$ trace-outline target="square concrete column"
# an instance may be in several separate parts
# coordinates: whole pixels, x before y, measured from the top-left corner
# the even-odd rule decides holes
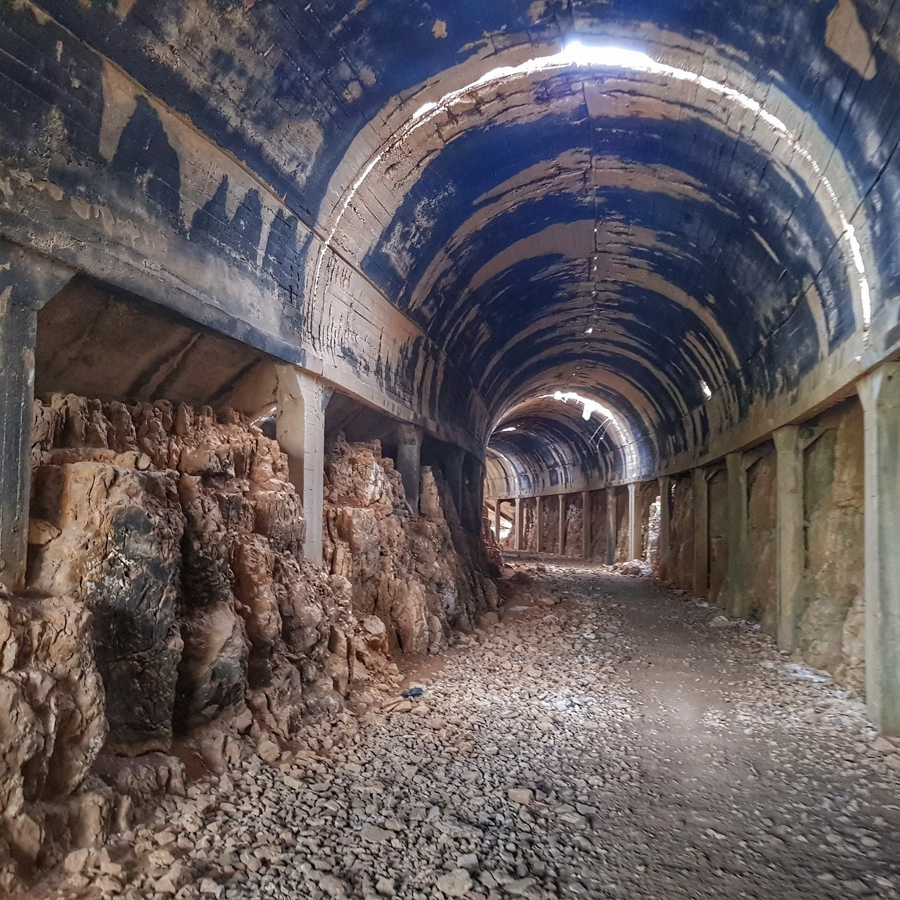
[[[586,560],[590,560],[592,553],[592,516],[591,491],[583,491],[582,496],[582,558]]]
[[[26,577],[31,477],[31,432],[33,416],[37,311],[72,279],[73,272],[52,261],[0,240],[0,582],[12,591],[23,591]]]
[[[501,526],[502,522],[501,515],[501,500],[499,499],[495,500],[494,514],[494,532],[497,543],[499,544],[501,537]]]
[[[742,453],[736,452],[726,455],[727,476],[728,554],[727,567],[729,590],[729,613],[734,616],[746,616],[745,602],[746,592],[746,552],[748,521],[747,472]]]
[[[776,452],[776,500],[777,608],[778,612],[777,642],[780,649],[791,652],[797,648],[797,630],[802,607],[801,589],[805,562],[803,480],[803,453],[798,426],[785,426],[772,433]]]
[[[631,482],[628,486],[628,556],[631,560],[638,559],[641,553],[642,546],[641,535],[641,521],[638,513],[637,494],[637,485]]]
[[[900,532],[900,362],[883,363],[864,377],[857,385],[864,414],[865,475],[864,521],[865,545],[865,583],[866,697],[870,718],[880,731],[891,736],[900,736],[900,554],[897,549]]]
[[[567,507],[565,494],[559,494],[559,508],[558,551],[560,556],[565,556],[566,534],[566,511]]]
[[[707,473],[703,468],[697,468],[692,471],[693,501],[693,531],[694,543],[693,566],[693,589],[695,596],[706,598],[709,593],[709,513]]]
[[[544,552],[544,497],[538,495],[535,499],[536,505],[535,525],[536,533],[536,552],[540,553]]]
[[[667,563],[670,551],[671,537],[671,482],[669,476],[663,476],[658,479],[658,486],[660,501],[660,526],[658,546],[658,563],[660,567]]]
[[[421,428],[410,424],[399,424],[397,428],[398,449],[397,454],[397,468],[401,476],[407,501],[414,515],[418,517],[421,479],[421,449],[423,432]]]
[[[616,555],[618,524],[616,491],[615,487],[610,485],[606,489],[607,513],[607,549],[606,556],[608,565],[613,565],[616,560]]]
[[[5,303],[0,296],[0,581],[11,590],[20,591],[24,588],[27,558],[31,473],[30,457],[34,391],[34,353],[36,341],[37,311],[26,307]]]
[[[305,559],[321,566],[323,559],[325,441],[325,408],[331,392],[312,375],[294,367],[278,365],[276,369],[278,378],[276,432],[278,442],[288,457],[289,471],[292,482],[302,498],[304,516],[306,520],[306,536],[303,550]]]
[[[515,499],[514,542],[514,546],[515,550],[519,551],[524,549],[524,501],[522,497]]]

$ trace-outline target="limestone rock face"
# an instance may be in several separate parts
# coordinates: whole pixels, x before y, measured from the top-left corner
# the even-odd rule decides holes
[[[33,550],[30,587],[48,595],[78,595],[92,613],[95,658],[105,683],[116,688],[109,691],[106,713],[110,726],[110,742],[116,749],[138,751],[166,748],[170,742],[176,680],[182,645],[177,618],[181,571],[181,542],[185,525],[172,473],[140,470],[99,462],[87,461],[41,466],[35,485],[35,510],[42,520],[50,522],[59,533]]]
[[[90,614],[78,600],[68,597],[28,600],[0,593],[0,763],[0,873],[4,844],[12,858],[24,866],[56,861],[55,847],[67,845],[71,841],[70,825],[77,826],[84,799],[73,799],[106,739],[103,685],[93,658]]]
[[[477,614],[488,605],[482,580],[489,566],[478,536],[466,535],[447,491],[429,466],[422,469],[419,518],[413,517],[406,503],[402,481],[391,460],[382,457],[380,442],[349,443],[340,436],[333,446],[327,468],[325,561],[332,572],[348,579],[352,586],[352,612],[367,623],[375,616],[385,627],[376,640],[385,640],[391,650],[414,655],[439,652],[446,644],[452,630],[470,631]],[[376,632],[370,630],[362,645],[371,644]]]

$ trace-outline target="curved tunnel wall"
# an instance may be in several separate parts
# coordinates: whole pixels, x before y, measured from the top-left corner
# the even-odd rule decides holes
[[[380,408],[480,454],[493,433],[492,455],[518,485],[578,485],[652,475],[753,440],[835,395],[897,342],[897,232],[898,26],[883,3],[686,3],[540,3],[521,8],[505,2],[247,3],[180,0],[111,4],[19,0],[3,9],[0,36],[3,115],[0,119],[0,233],[316,373]],[[613,412],[627,439],[596,435],[544,399],[558,389],[588,394]]]

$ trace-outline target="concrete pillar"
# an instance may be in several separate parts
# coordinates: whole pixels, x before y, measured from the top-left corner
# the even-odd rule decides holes
[[[693,501],[693,525],[694,543],[693,566],[693,589],[695,596],[707,598],[709,591],[709,519],[708,486],[706,471],[700,467],[692,471]]]
[[[496,539],[499,545],[501,538],[501,526],[502,522],[501,513],[501,500],[497,499],[495,502],[494,513],[494,533]]]
[[[726,455],[727,477],[728,555],[729,613],[734,616],[744,616],[748,612],[745,608],[746,588],[746,554],[748,522],[747,471],[741,451]]]
[[[558,549],[559,555],[565,556],[566,532],[566,494],[559,494],[559,514]]]
[[[283,451],[287,454],[291,481],[301,495],[306,526],[306,536],[303,550],[305,559],[320,565],[323,559],[325,438],[325,408],[331,392],[312,375],[292,366],[280,365],[276,367],[278,379],[276,423],[276,437]]]
[[[787,426],[774,431],[773,437],[776,453],[776,546],[777,608],[778,612],[777,639],[779,648],[790,652],[797,648],[797,630],[802,607],[801,587],[805,562],[803,485],[803,454],[797,426]]]
[[[535,499],[536,505],[535,523],[536,535],[536,552],[540,553],[544,552],[544,497],[538,495]]]
[[[72,279],[73,272],[51,261],[0,240],[0,582],[11,590],[20,592],[25,586],[31,482],[31,431],[33,415],[37,311]]]
[[[515,550],[519,551],[524,549],[524,501],[522,497],[515,499],[514,546]]]
[[[658,545],[658,557],[659,567],[667,565],[671,544],[671,481],[669,476],[663,476],[658,479],[658,486],[660,501],[660,527]]]
[[[631,482],[628,486],[628,555],[629,559],[637,559],[641,556],[642,542],[641,538],[642,530],[642,525],[638,509],[637,494],[637,485]]]
[[[891,362],[880,365],[861,380],[858,389],[864,413],[865,481],[864,515],[865,527],[865,582],[866,694],[869,716],[880,731],[889,736],[900,736],[900,556],[897,549],[897,537],[900,532],[900,363]]]
[[[410,424],[399,424],[397,429],[398,448],[397,453],[397,468],[401,476],[407,500],[415,516],[419,515],[419,502],[421,479],[421,449],[423,432],[421,428]]]
[[[613,565],[616,560],[617,532],[617,511],[616,488],[609,485],[606,489],[607,513],[607,565]]]
[[[591,491],[583,491],[582,496],[582,558],[586,560],[590,560],[592,553],[592,512]]]

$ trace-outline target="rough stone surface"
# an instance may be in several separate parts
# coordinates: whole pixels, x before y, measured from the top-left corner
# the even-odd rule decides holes
[[[175,869],[185,898],[216,893],[225,900],[262,897],[395,897],[408,900],[448,897],[612,898],[785,897],[814,900],[900,897],[897,749],[893,742],[877,739],[859,706],[774,650],[770,639],[745,622],[710,630],[715,611],[642,579],[527,563],[505,572],[501,626],[466,638],[440,669],[417,675],[423,694],[406,714],[374,709],[357,719],[343,712],[334,725],[311,729],[280,769],[249,757],[227,776],[190,785],[184,799],[167,800],[152,821],[109,849],[120,896],[152,896]],[[33,890],[33,899],[90,897],[106,876],[101,856],[77,862],[81,876]]]

